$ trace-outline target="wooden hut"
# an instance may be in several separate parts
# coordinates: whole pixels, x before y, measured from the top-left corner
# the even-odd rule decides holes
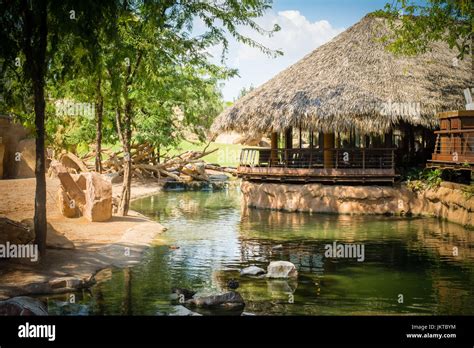
[[[474,110],[466,110],[464,111],[453,111],[440,113],[438,116],[440,120],[440,130],[434,132],[437,137],[434,151],[432,155],[432,159],[428,162],[427,166],[433,168],[474,171]]]
[[[265,149],[249,148],[242,151],[238,172],[241,177],[251,180],[266,180],[316,182],[393,182],[397,174],[396,167],[406,159],[424,164],[429,157],[435,144],[432,130],[438,126],[437,112],[464,108],[463,90],[472,84],[471,59],[457,60],[455,51],[442,42],[433,43],[427,53],[415,56],[396,56],[386,50],[384,39],[390,32],[388,20],[370,13],[353,26],[245,96],[223,112],[215,121],[212,128],[214,133],[233,131],[245,134],[265,134],[271,138],[271,148]]]

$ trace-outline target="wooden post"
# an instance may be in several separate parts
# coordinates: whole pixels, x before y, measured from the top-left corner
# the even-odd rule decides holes
[[[299,147],[301,150],[302,146],[302,131],[300,127],[299,129]]]
[[[324,153],[324,168],[332,168],[333,166],[333,149],[335,145],[335,134],[333,133],[324,133],[323,137]]]
[[[270,164],[277,163],[278,161],[278,155],[277,151],[278,147],[278,133],[276,132],[272,132],[271,135],[271,149]]]
[[[323,132],[319,132],[318,135],[318,146],[320,150],[324,149],[324,143],[323,138],[324,140],[324,134]]]
[[[293,139],[292,132],[293,134],[293,129],[294,128],[290,127],[285,130],[285,148],[287,149],[291,149],[293,146]]]

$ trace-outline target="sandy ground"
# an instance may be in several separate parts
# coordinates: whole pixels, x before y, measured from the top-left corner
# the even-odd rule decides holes
[[[71,219],[63,217],[59,212],[56,205],[56,196],[59,183],[58,179],[47,179],[47,213],[48,221],[56,231],[74,243],[76,249],[70,250],[48,249],[46,257],[39,263],[0,260],[0,299],[19,295],[39,293],[63,292],[76,288],[88,286],[94,282],[94,275],[100,270],[111,266],[124,267],[133,265],[139,262],[145,250],[164,229],[159,223],[150,220],[133,211],[126,217],[115,216],[108,222],[89,222],[84,218]],[[18,179],[16,180],[0,180],[0,214],[17,221],[34,216],[35,179]],[[156,193],[160,190],[160,185],[156,181],[148,182],[135,182],[132,186],[132,199]],[[113,189],[114,196],[120,194],[121,184],[114,184]]]

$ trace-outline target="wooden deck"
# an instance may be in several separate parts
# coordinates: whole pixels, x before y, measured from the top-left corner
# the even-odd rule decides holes
[[[282,182],[303,183],[315,182],[324,183],[393,183],[396,176],[394,165],[394,149],[280,149],[276,150],[266,149],[242,149],[240,164],[237,170],[238,176],[248,181]]]

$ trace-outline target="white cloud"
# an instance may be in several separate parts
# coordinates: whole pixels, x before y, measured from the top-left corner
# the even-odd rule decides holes
[[[233,100],[243,87],[257,86],[265,82],[281,71],[297,61],[344,30],[344,28],[335,28],[326,20],[311,22],[297,10],[277,12],[271,11],[257,21],[264,29],[270,29],[277,23],[282,29],[271,37],[264,37],[257,34],[249,28],[241,28],[241,33],[253,39],[274,50],[280,50],[284,52],[284,56],[273,58],[267,56],[259,50],[240,43],[231,38],[230,43],[227,63],[230,67],[239,69],[239,76],[226,82],[223,91],[225,100]],[[214,54],[216,61],[221,59],[216,49],[211,49],[210,53]]]

